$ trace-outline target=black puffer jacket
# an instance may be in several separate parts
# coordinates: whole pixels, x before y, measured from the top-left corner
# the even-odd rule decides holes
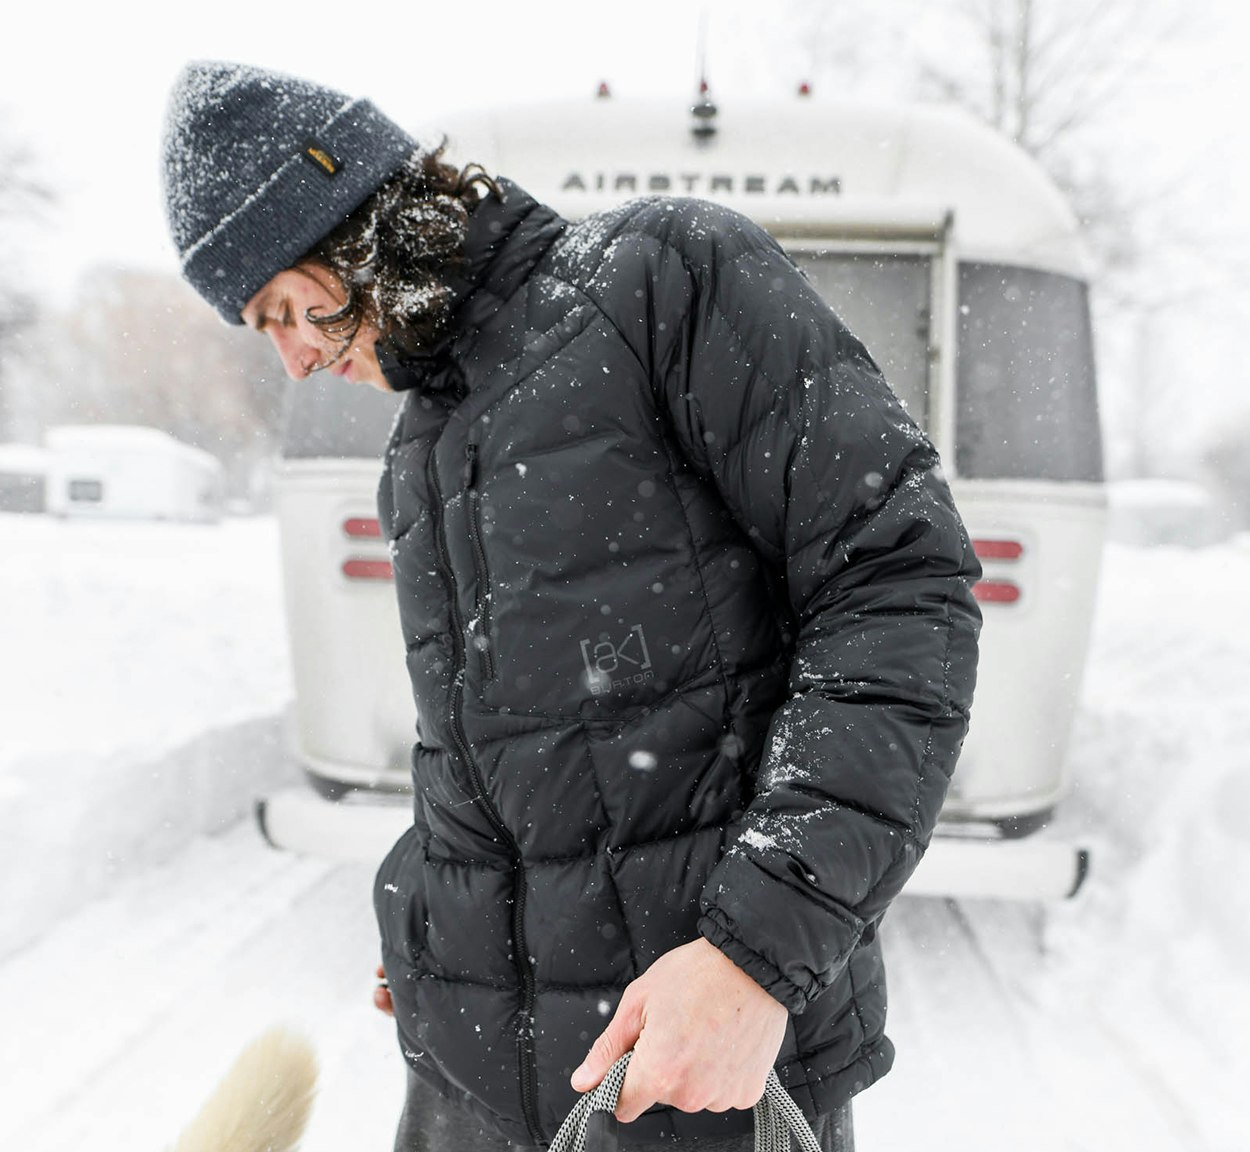
[[[415,821],[381,865],[374,894],[401,1045],[412,1068],[518,1144],[548,1142],[575,1099],[568,1077],[607,1022],[624,986],[658,956],[703,933],[792,1012],[777,1070],[808,1111],[828,1111],[885,1072],[892,1061],[876,923],[925,850],[964,734],[974,679],[978,613],[969,589],[979,570],[932,449],[889,392],[870,358],[767,235],[734,212],[696,201],[649,199],[572,226],[504,181],[504,200],[486,200],[471,220],[469,289],[434,368],[413,384],[393,433],[378,502],[392,549],[407,657],[419,716],[414,762]],[[657,1108],[621,1133],[625,1141],[747,1128],[750,1113],[693,1116]]]

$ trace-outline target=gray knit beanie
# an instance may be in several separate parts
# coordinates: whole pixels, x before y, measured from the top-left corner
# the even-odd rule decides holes
[[[420,146],[415,140],[371,104],[298,78],[245,65],[198,60],[185,67],[170,93],[163,142],[163,175],[168,222],[186,280],[230,323],[240,325],[242,308],[274,275],[289,267],[350,214]]]

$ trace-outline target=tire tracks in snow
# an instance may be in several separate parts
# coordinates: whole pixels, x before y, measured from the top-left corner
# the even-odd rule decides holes
[[[229,987],[222,973],[255,967],[247,959],[274,930],[274,917],[315,895],[332,866],[266,851],[251,842],[258,839],[249,823],[219,837],[197,839],[169,863],[124,883],[113,893],[66,920],[0,969],[0,1011],[6,1019],[26,1019],[29,1025],[0,1046],[0,1081],[22,1101],[16,1128],[4,1131],[11,1109],[0,1120],[0,1146],[24,1148],[83,1146],[70,1130],[78,1129],[88,1145],[101,1146],[102,1128],[133,1122],[144,1109],[160,1108],[145,1086],[174,1066],[189,1070],[199,1062],[215,1072],[225,1061],[196,1059],[220,1046],[207,1041],[227,1018],[239,1021],[230,1045],[235,1049],[271,1021],[267,1014],[248,1019],[261,1006],[271,974],[257,970],[252,981]],[[24,1001],[33,995],[42,997],[34,1017]]]

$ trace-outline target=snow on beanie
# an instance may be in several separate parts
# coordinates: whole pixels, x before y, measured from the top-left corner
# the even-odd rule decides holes
[[[241,311],[254,294],[277,273],[289,267],[352,212],[419,147],[418,142],[366,100],[358,100],[302,79],[246,65],[198,60],[186,66],[170,92],[163,141],[163,180],[169,228],[187,281],[231,324],[242,324]]]

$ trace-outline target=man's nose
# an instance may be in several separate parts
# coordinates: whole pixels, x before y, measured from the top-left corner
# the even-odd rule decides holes
[[[270,329],[270,336],[289,378],[301,381],[309,375],[310,351],[301,339],[284,329]]]

